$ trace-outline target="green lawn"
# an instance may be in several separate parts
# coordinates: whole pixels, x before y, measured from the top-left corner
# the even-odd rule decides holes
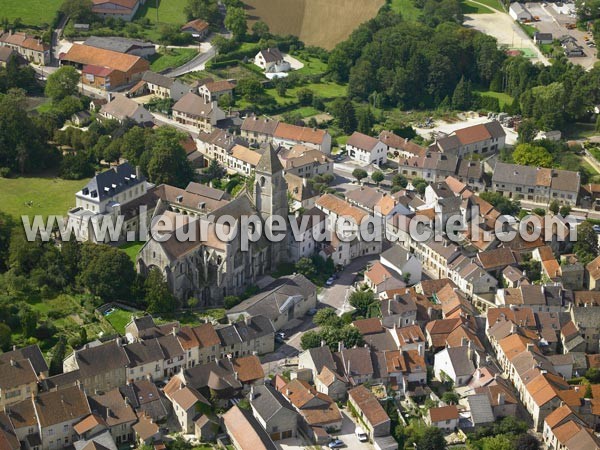
[[[498,0],[475,0],[479,3],[481,3],[492,9],[500,11],[504,11],[503,7],[502,6]]]
[[[315,74],[321,74],[326,72],[327,68],[327,63],[324,62],[317,58],[307,56],[307,57],[293,55],[293,57],[297,59],[303,63],[305,66],[295,72],[302,74],[310,75]]]
[[[131,319],[131,317],[134,313],[127,311],[119,309],[115,309],[112,313],[105,317],[107,321],[111,324],[116,331],[121,334],[125,334],[125,327]]]
[[[25,0],[21,1],[13,0],[2,0],[0,3],[0,17],[6,17],[12,23],[16,18],[20,18],[25,25],[36,26],[41,26],[45,24],[50,24],[53,20],[56,13],[64,0]]]
[[[136,15],[136,18],[148,18],[153,23],[165,23],[182,25],[187,22],[187,17],[185,16],[184,9],[188,2],[188,0],[147,0],[145,4],[141,6]],[[158,21],[157,18],[157,12],[156,5],[158,1]]]
[[[346,94],[347,88],[345,85],[327,81],[329,82],[314,83],[310,83],[302,86],[298,86],[287,90],[286,95],[282,97],[277,92],[275,88],[266,89],[266,93],[274,98],[278,104],[282,105],[296,102],[297,100],[296,94],[299,89],[307,88],[313,91],[314,94],[325,100],[330,100],[347,95]]]
[[[139,251],[145,243],[143,242],[127,242],[118,247],[122,250],[128,255],[134,264],[135,266],[136,262],[137,255]]]
[[[498,99],[500,108],[502,108],[506,105],[509,104],[508,105],[512,104],[513,100],[513,98],[509,95],[505,93],[501,93],[492,91],[480,91],[479,94],[483,96],[496,98]]]
[[[406,21],[416,22],[418,18],[422,11],[414,5],[414,0],[391,0],[391,8],[396,12],[401,14]]]
[[[461,2],[461,11],[465,14],[490,14],[494,12],[493,10],[487,7],[471,1],[469,0],[465,0]]]
[[[177,49],[168,49],[165,54],[158,53],[151,58],[151,71],[160,72],[164,70],[179,67],[192,59],[199,53],[193,49]]]
[[[45,219],[49,214],[66,215],[69,208],[75,206],[75,193],[86,184],[88,180],[64,180],[57,178],[39,178],[23,177],[21,178],[0,178],[0,209],[18,219],[21,215],[42,215]]]

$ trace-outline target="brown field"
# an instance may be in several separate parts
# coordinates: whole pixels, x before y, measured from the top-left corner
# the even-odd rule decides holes
[[[256,20],[262,20],[268,24],[271,31],[276,34],[292,34],[297,36],[308,45],[316,45],[330,50],[338,43],[346,39],[357,26],[375,16],[385,0],[245,0],[246,7],[250,28]]]

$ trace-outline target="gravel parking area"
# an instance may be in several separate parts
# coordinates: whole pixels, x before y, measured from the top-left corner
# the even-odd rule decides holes
[[[545,65],[551,65],[547,59],[524,31],[513,20],[508,14],[501,12],[495,12],[492,14],[479,14],[465,15],[464,26],[472,27],[484,33],[495,37],[500,45],[505,45],[511,48],[526,48],[532,50],[538,56],[532,59],[533,62],[541,62]]]

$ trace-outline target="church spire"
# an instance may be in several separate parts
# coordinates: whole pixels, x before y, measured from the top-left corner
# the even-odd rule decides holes
[[[263,173],[273,174],[284,170],[276,151],[272,144],[273,143],[269,143],[267,148],[259,160],[256,167],[256,172]]]

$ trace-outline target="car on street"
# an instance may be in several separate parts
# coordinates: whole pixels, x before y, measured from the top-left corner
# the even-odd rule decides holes
[[[335,439],[330,442],[329,441],[328,447],[333,449],[334,448],[340,448],[344,446],[344,442],[342,440],[338,439]]]
[[[369,440],[368,436],[365,432],[361,427],[356,427],[355,432],[355,434],[358,438],[360,442],[366,442]]]
[[[276,333],[276,337],[281,338],[279,339],[285,340],[287,337],[285,333],[280,331]]]
[[[329,277],[331,278],[328,278],[326,282],[325,281],[326,286],[332,286],[334,284],[335,278],[333,277]]]

